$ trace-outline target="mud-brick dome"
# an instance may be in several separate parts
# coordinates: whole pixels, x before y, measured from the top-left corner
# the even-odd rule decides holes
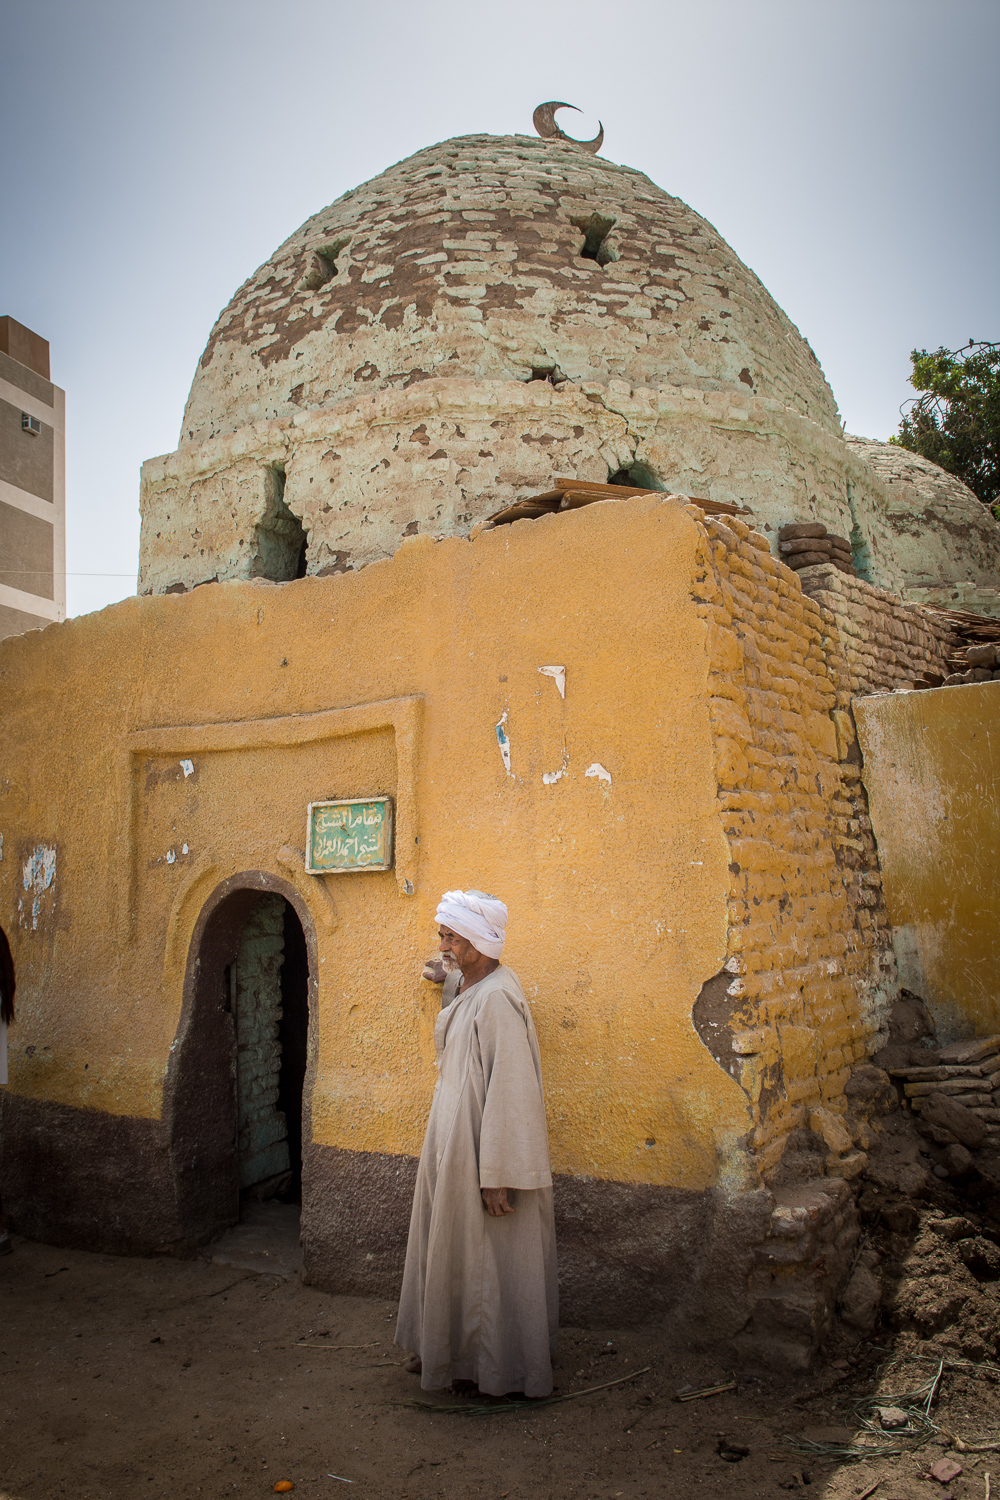
[[[764,531],[813,514],[839,531],[850,526],[844,446],[834,398],[808,345],[760,282],[706,221],[639,172],[590,155],[570,141],[470,135],[420,151],[315,215],[238,291],[212,331],[190,392],[178,451],[143,465],[140,592],[178,591],[215,580],[261,577],[277,580],[358,568],[393,554],[406,537],[463,535],[519,498],[551,488],[554,477],[629,483],[731,502],[753,511]]]
[[[366,391],[412,385],[436,376],[476,380],[529,380],[533,370],[553,370],[557,379],[751,391],[772,397],[832,431],[839,430],[834,400],[812,351],[757,279],[704,219],[641,174],[556,140],[481,135],[457,138],[416,153],[314,215],[242,286],[220,316],[200,363],[185,412],[181,442],[200,442],[252,422],[337,403]]]

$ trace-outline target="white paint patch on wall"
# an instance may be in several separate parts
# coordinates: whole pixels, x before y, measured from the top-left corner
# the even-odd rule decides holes
[[[595,777],[610,784],[612,779],[610,772],[600,762],[594,762],[588,768],[585,773],[585,777]]]
[[[185,780],[194,773],[194,764],[192,759],[181,759],[180,764]]]
[[[550,677],[554,680],[561,698],[565,699],[566,691],[566,667],[559,665],[548,665],[537,668],[540,674]]]
[[[510,740],[505,727],[508,715],[506,710],[495,727],[496,739],[505,767],[508,776],[512,775],[511,766],[511,755]]]
[[[41,845],[36,847],[22,868],[23,886],[25,893],[32,896],[31,911],[32,930],[37,930],[41,910],[43,894],[54,885],[56,874],[56,847]],[[23,918],[23,901],[19,906]]]

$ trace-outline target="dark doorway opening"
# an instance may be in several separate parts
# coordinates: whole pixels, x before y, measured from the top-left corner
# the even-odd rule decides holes
[[[233,888],[210,911],[196,939],[189,973],[190,999],[176,1051],[170,1094],[171,1146],[184,1239],[196,1243],[212,1237],[266,1203],[283,1203],[298,1218],[302,1184],[303,1098],[308,1046],[310,967],[308,940],[295,906],[279,892],[258,886]]]
[[[259,1202],[277,1198],[285,1202],[301,1201],[302,1129],[302,1093],[305,1074],[308,1018],[308,961],[303,930],[293,907],[279,894],[260,895],[240,932],[235,960],[228,970],[236,1047],[237,1154],[241,1198]]]
[[[309,967],[305,936],[295,910],[285,901],[283,926],[284,956],[281,971],[282,1014],[279,1028],[280,1064],[278,1107],[285,1117],[288,1136],[291,1179],[284,1195],[285,1200],[301,1203],[303,1091],[307,1064]]]

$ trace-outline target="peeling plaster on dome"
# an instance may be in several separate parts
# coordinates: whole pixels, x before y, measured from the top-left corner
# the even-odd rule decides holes
[[[834,400],[812,351],[768,293],[707,222],[638,172],[585,154],[566,142],[471,135],[431,147],[396,165],[309,219],[242,287],[218,319],[196,374],[184,418],[181,442],[198,442],[245,425],[351,399],[362,392],[407,387],[436,375],[463,380],[528,380],[534,367],[553,367],[570,380],[757,392],[806,415],[830,432],[840,431]],[[586,224],[596,214],[614,221],[606,241],[609,263],[581,258]],[[310,291],[325,265],[334,274]]]
[[[899,511],[899,484],[869,445],[845,443],[834,400],[813,352],[766,290],[704,219],[638,172],[586,154],[567,141],[470,135],[420,151],[316,214],[236,293],[212,332],[191,388],[179,449],[143,465],[140,593],[175,591],[218,580],[295,576],[276,567],[274,537],[282,527],[307,541],[298,561],[310,575],[349,571],[394,554],[408,537],[461,535],[522,496],[548,489],[557,474],[598,481],[630,468],[658,488],[737,504],[776,547],[778,528],[788,521],[816,520],[857,542],[869,582],[896,592],[1000,572],[1000,547],[986,523],[940,491],[918,522]]]
[[[896,550],[907,576],[906,595],[921,603],[1000,614],[1000,524],[961,480],[921,456],[896,445],[847,434],[847,445],[879,478],[888,492],[887,520],[896,537]],[[935,546],[928,547],[929,535],[935,538]]]

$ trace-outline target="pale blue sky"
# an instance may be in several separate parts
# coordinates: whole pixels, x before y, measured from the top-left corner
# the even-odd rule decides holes
[[[709,218],[776,297],[816,350],[850,430],[885,439],[897,426],[912,348],[1000,337],[998,166],[1000,7],[996,0],[518,0],[488,6],[467,0],[349,4],[342,0],[35,0],[6,10],[0,67],[3,226],[0,307],[51,340],[54,379],[66,388],[70,613],[93,609],[133,591],[138,541],[138,469],[144,458],[173,449],[193,371],[217,314],[239,284],[308,216],[352,186],[429,143],[466,132],[531,132],[531,109],[543,99],[566,98],[586,111],[574,121],[584,135],[605,124],[604,156],[642,170]]]

